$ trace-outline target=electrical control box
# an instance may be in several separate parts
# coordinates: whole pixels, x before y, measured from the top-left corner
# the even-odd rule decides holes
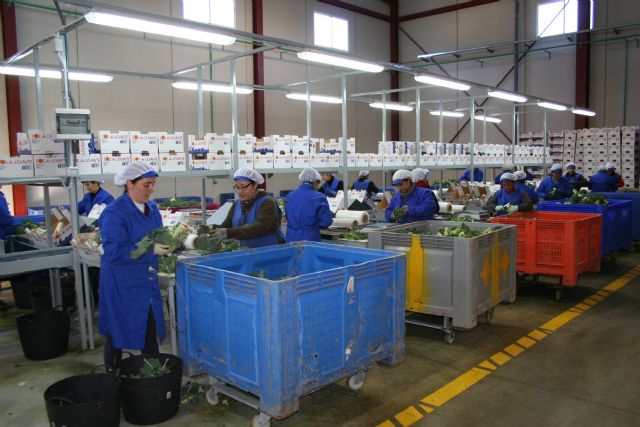
[[[53,123],[55,136],[54,139],[59,140],[84,140],[91,139],[90,116],[90,111],[87,109],[77,109],[55,108],[53,110]]]

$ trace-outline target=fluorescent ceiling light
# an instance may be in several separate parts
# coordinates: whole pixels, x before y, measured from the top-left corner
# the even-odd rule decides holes
[[[424,74],[414,76],[414,79],[419,82],[452,89],[464,91],[468,90],[472,87],[470,85],[454,80],[436,76]]]
[[[543,101],[540,101],[536,104],[540,107],[541,107],[558,111],[564,111],[568,108],[567,107],[563,105],[555,103]]]
[[[370,62],[352,59],[342,56],[323,53],[308,50],[304,50],[297,53],[298,58],[309,61],[346,68],[367,72],[378,73],[384,70],[383,66]]]
[[[341,104],[343,100],[339,97],[327,96],[319,95],[315,95],[311,94],[310,97],[310,101],[314,102],[318,102],[336,104]],[[287,93],[286,96],[289,99],[299,100],[306,101],[308,96],[304,93]]]
[[[68,76],[70,80],[96,82],[110,82],[113,80],[113,76],[104,74],[85,72],[70,71]],[[0,74],[13,75],[29,77],[35,77],[35,69],[29,67],[19,66],[0,66]],[[40,77],[45,78],[61,79],[61,71],[53,69],[40,69]]]
[[[501,123],[502,121],[501,119],[494,117],[482,115],[476,115],[473,117],[477,120],[480,120],[488,122],[497,123]]]
[[[228,85],[224,85],[207,83],[202,83],[202,91],[226,93],[232,93],[232,86]],[[198,84],[195,82],[181,81],[177,81],[172,83],[172,87],[179,89],[194,90],[198,90]],[[254,90],[250,88],[237,86],[236,89],[236,94],[251,94]]]
[[[392,102],[388,102],[384,103],[380,102],[376,102],[368,104],[370,107],[380,109],[386,108],[387,110],[404,111],[413,111],[414,108],[410,106],[404,104]]]
[[[84,15],[87,22],[94,24],[147,33],[208,43],[222,45],[232,45],[235,41],[235,37],[227,36],[212,32],[194,29],[184,26],[159,22],[101,11],[91,11]]]
[[[460,118],[464,116],[464,113],[460,112],[452,111],[442,111],[437,110],[433,111],[430,111],[430,115],[436,116],[440,116],[441,115],[447,117],[453,117]]]
[[[578,115],[582,115],[592,117],[596,115],[596,112],[595,112],[591,110],[579,108],[574,108],[570,111],[572,111],[572,113]]]
[[[487,91],[488,96],[521,103],[528,101],[527,97],[509,92],[499,90]]]

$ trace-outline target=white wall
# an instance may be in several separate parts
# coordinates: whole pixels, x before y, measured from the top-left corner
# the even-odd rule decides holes
[[[91,109],[93,129],[181,130],[189,134],[197,131],[196,93],[172,89],[167,81],[146,78],[118,76],[110,85],[72,83],[72,92],[79,106]],[[164,38],[88,26],[84,26],[69,37],[70,65],[154,73],[165,72],[208,60],[211,52],[204,46],[190,46]],[[514,0],[502,0],[495,3],[401,23],[401,27],[428,53],[514,40]],[[311,0],[264,0],[264,30],[267,35],[310,43],[312,39],[312,12],[316,10],[347,18],[350,22],[350,51],[358,56],[382,59],[389,59],[389,25],[385,22]],[[623,124],[624,42],[610,41],[591,46],[591,107],[598,112],[590,126],[619,126]],[[575,47],[529,53],[520,66],[520,91],[568,103],[573,103],[575,87]],[[265,95],[266,134],[306,134],[304,103],[286,100],[283,93],[273,91]],[[439,58],[443,68],[454,77],[495,86],[513,65],[513,56],[486,58],[476,62],[448,57]],[[358,152],[376,151],[376,143],[381,137],[381,112],[356,101],[348,103],[348,134],[358,139]],[[275,52],[265,54],[265,84],[282,84],[335,74],[340,71],[289,62],[297,61],[292,54],[282,53],[283,62],[271,58],[280,56]],[[54,13],[17,6],[18,48],[25,47],[59,28],[58,16]],[[595,2],[595,27],[640,21],[640,2],[633,0],[600,0]],[[639,86],[640,50],[636,42],[630,42],[628,52],[628,73],[627,125],[640,124]],[[314,104],[312,108],[312,136],[335,137],[341,134],[341,106]],[[228,133],[231,129],[229,95],[217,94],[205,99],[205,130]],[[181,2],[177,0],[120,1],[114,2],[129,7],[177,17],[181,16]],[[32,79],[21,79],[22,113],[25,130],[36,127],[34,83]],[[373,76],[348,77],[348,94],[389,87],[389,76],[383,73]],[[157,190],[159,196],[199,193],[199,179],[165,179]],[[521,38],[535,37],[536,0],[521,0]],[[252,96],[238,97],[239,129],[240,133],[254,133]],[[453,4],[454,0],[399,0],[401,15]],[[61,105],[60,82],[44,81],[45,117],[48,125],[50,108]],[[424,52],[400,32],[400,61],[417,65],[416,56]],[[239,29],[251,31],[251,0],[237,0],[236,22]],[[423,112],[421,118],[421,140],[438,140],[438,119]],[[415,117],[413,113],[400,113],[400,138],[406,140],[415,139]],[[269,190],[291,189],[297,184],[295,174],[275,175],[269,182]],[[574,127],[572,114],[549,114],[549,129],[557,130]],[[422,100],[461,98],[457,91],[431,89],[422,91]],[[311,85],[312,92],[339,95],[339,81],[332,80]],[[541,131],[541,114],[525,114],[520,131]],[[237,61],[239,82],[251,82],[252,61],[245,58]],[[382,0],[356,0],[349,2],[385,14],[389,9]],[[449,141],[466,121],[446,118],[443,140]],[[209,180],[209,195],[230,191],[230,180],[218,179],[214,187]],[[229,63],[213,66],[213,80],[229,80]],[[492,125],[487,125],[487,141],[507,143],[507,139]],[[56,64],[49,44],[43,50],[42,63]],[[511,117],[506,115],[499,127],[511,138]],[[401,86],[415,86],[412,75],[400,74]],[[459,134],[457,141],[468,142],[470,137],[468,124]],[[482,142],[482,122],[475,122],[475,141]],[[444,105],[446,109],[468,107],[468,100]],[[29,204],[40,204],[40,191],[31,191]],[[442,74],[435,65],[423,63],[425,71]],[[513,90],[513,73],[500,86]],[[414,101],[414,92],[402,94],[401,101]],[[485,106],[510,105],[497,100],[489,100]],[[535,49],[556,44],[556,40],[536,44]],[[213,58],[224,57],[228,52],[212,51]],[[374,180],[381,184],[380,174],[373,174]],[[66,197],[56,195],[55,202],[62,202]],[[471,95],[481,95],[482,91],[474,90]],[[239,43],[231,49],[243,49]],[[304,91],[304,85],[294,90]]]

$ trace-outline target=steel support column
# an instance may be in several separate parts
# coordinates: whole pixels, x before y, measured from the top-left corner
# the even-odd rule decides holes
[[[575,105],[579,107],[589,108],[590,63],[590,48],[588,44],[590,40],[590,33],[581,33],[576,36],[576,65],[575,69],[576,75],[575,79],[576,83],[575,90]],[[590,26],[591,4],[590,0],[578,0],[578,31],[584,30],[588,30]],[[589,128],[588,116],[575,115],[575,129]]]
[[[254,133],[256,137],[261,138],[265,136],[265,110],[264,91],[260,90],[253,91],[254,127]],[[263,4],[262,0],[252,0],[252,32],[256,34],[263,34]],[[253,56],[253,83],[257,85],[264,85],[264,58],[263,53],[258,53]],[[259,48],[261,45],[255,42],[253,48]]]
[[[399,63],[399,46],[398,11],[398,0],[393,0],[389,2],[389,8],[391,20],[390,23],[390,62],[395,63]],[[399,111],[391,111],[391,139],[394,141],[400,141],[399,128]],[[390,74],[390,89],[399,89],[399,72],[395,70],[389,72]],[[399,92],[391,92],[391,101],[398,102],[399,100]]]

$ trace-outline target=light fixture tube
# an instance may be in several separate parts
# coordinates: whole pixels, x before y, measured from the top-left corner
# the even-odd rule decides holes
[[[310,101],[315,102],[327,103],[334,104],[342,104],[342,99],[338,97],[319,95],[310,95]],[[287,93],[286,96],[289,99],[305,101],[308,99],[305,93]]]
[[[232,94],[232,86],[228,85],[224,85],[207,83],[202,83],[202,91],[225,93]],[[171,84],[175,89],[197,90],[198,86],[197,82],[183,81],[176,81]],[[237,86],[236,89],[236,94],[251,94],[254,90],[250,88]]]
[[[85,20],[92,24],[100,25],[170,37],[221,45],[230,45],[235,43],[235,37],[228,36],[212,32],[194,29],[185,26],[170,24],[103,11],[90,11],[84,15]]]
[[[430,115],[436,116],[440,116],[441,115],[445,117],[453,117],[460,118],[464,116],[464,112],[448,111],[444,111],[436,110],[434,111],[430,111]]]
[[[95,82],[110,82],[113,80],[113,76],[105,74],[93,73],[87,72],[69,71],[69,80]],[[35,69],[29,67],[19,66],[14,66],[0,66],[0,74],[30,77],[35,77]],[[40,77],[45,78],[61,79],[61,71],[53,69],[40,69]]]
[[[579,108],[574,108],[571,110],[573,114],[580,115],[582,115],[592,117],[596,115],[596,112],[591,110]]]
[[[473,117],[477,120],[479,120],[494,123],[501,123],[502,121],[501,119],[494,117],[482,115],[476,115]]]
[[[384,70],[383,66],[370,62],[352,59],[344,56],[334,55],[307,50],[302,51],[297,53],[298,58],[309,61],[346,68],[373,73],[378,73]]]
[[[528,99],[527,97],[513,93],[499,90],[493,90],[487,92],[488,96],[502,99],[515,102],[522,103],[527,101]]]
[[[467,84],[454,80],[437,76],[424,74],[414,76],[414,79],[419,82],[452,89],[464,91],[468,90],[472,87]]]
[[[402,111],[413,111],[414,108],[410,106],[404,104],[391,102],[381,103],[383,102],[374,102],[369,104],[370,107],[380,109],[386,108],[387,110]]]
[[[553,110],[559,111],[563,111],[567,110],[567,107],[563,105],[545,101],[540,101],[536,104],[540,107]]]

